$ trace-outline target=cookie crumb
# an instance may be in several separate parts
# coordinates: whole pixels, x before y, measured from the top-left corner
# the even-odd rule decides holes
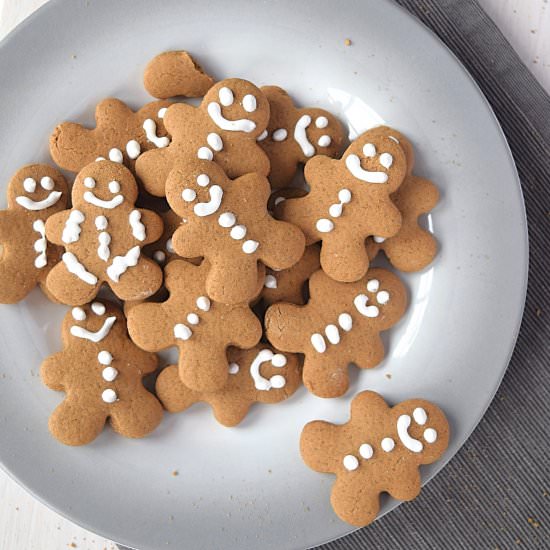
[[[542,312],[543,311],[539,308],[536,308],[536,316],[539,317],[541,316]]]
[[[71,57],[72,59],[76,59],[77,58],[76,54],[72,54]]]
[[[67,544],[68,547],[73,548],[77,548],[77,545],[73,542],[69,543],[71,544]]]
[[[180,473],[176,470],[174,470],[171,475],[174,477],[177,477],[179,474]]]
[[[392,379],[392,374],[390,373],[388,373],[384,376],[388,379]]]
[[[347,38],[344,40],[344,44],[347,48],[348,47],[352,45],[352,43],[351,39]]]
[[[268,469],[268,473],[271,474],[272,472],[272,470],[270,469]]]
[[[540,527],[540,523],[536,520],[533,518],[529,517],[527,520],[530,525],[535,528],[536,528]]]

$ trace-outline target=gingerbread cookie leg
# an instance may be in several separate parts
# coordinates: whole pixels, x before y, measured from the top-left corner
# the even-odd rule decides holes
[[[53,436],[61,442],[67,445],[76,446],[83,445],[91,442],[100,434],[104,427],[106,419],[106,414],[103,406],[100,404],[95,405],[93,401],[80,394],[69,395],[53,412],[49,419],[49,428]]]
[[[156,398],[142,387],[138,388],[134,388],[135,394],[128,398],[124,405],[113,409],[110,419],[112,428],[117,432],[126,437],[135,438],[140,438],[145,436],[152,432],[161,422],[163,415],[162,407]]]
[[[320,257],[320,262],[324,272],[328,274],[333,279],[344,282],[354,282],[362,277],[368,269],[369,265],[369,260],[363,239],[356,239],[350,238],[346,241],[342,243],[342,239],[335,235],[334,238],[325,238],[322,245]]]
[[[94,299],[98,292],[100,287],[97,277],[86,270],[85,266],[83,266],[73,254],[65,253],[61,260],[50,272],[46,280],[46,286],[55,299],[64,304],[77,305],[82,305],[87,303]]]

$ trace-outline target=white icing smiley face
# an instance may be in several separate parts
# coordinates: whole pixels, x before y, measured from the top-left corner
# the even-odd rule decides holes
[[[97,301],[92,303],[89,307],[73,307],[70,313],[73,323],[70,327],[70,334],[76,338],[89,341],[94,343],[98,343],[102,341],[110,334],[111,330],[117,319],[115,316],[105,317],[106,313],[106,306],[102,303]],[[103,322],[98,329],[93,331],[81,324],[96,317],[104,317]]]
[[[384,151],[379,151],[373,143],[367,142],[362,145],[360,155],[354,153],[348,154],[345,160],[346,167],[350,174],[360,181],[371,184],[384,184],[388,182],[389,177],[388,172],[390,171],[394,161],[392,154]],[[376,170],[369,170],[362,167],[362,159],[368,160],[370,165],[375,164]],[[357,144],[354,149],[356,149],[361,144]]]
[[[31,211],[40,211],[48,208],[54,205],[61,199],[63,192],[55,189],[55,181],[49,176],[44,176],[37,180],[31,177],[24,178],[15,198],[16,204],[25,209]]]
[[[208,92],[203,101],[204,105],[210,118],[220,130],[230,132],[241,132],[255,136],[261,134],[266,128],[268,116],[267,101],[259,89],[249,82],[236,79],[229,79],[219,83]],[[208,143],[211,151],[221,151],[223,147],[222,138],[217,134],[210,134]],[[203,150],[199,158],[206,158],[207,152]]]
[[[374,294],[374,298],[369,298],[369,296],[365,294],[358,294],[354,299],[354,306],[359,313],[365,317],[371,318],[375,318],[379,316],[381,307],[389,303],[391,296],[389,292],[380,288],[380,281],[377,279],[368,279],[366,286],[366,290],[372,294]]]
[[[84,192],[83,197],[84,201],[99,208],[112,210],[124,202],[124,198],[123,195],[119,194],[120,188],[120,183],[114,179],[108,183],[108,189],[112,197],[106,200],[98,198],[94,192],[97,182],[92,176],[86,176],[83,181],[83,185],[87,190]]]

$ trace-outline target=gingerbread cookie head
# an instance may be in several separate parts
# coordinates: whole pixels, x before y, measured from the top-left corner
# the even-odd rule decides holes
[[[68,445],[82,445],[90,442],[98,436],[108,417],[114,430],[127,437],[143,437],[155,428],[162,419],[162,407],[155,397],[142,386],[142,378],[156,369],[158,360],[154,354],[144,352],[131,343],[127,335],[125,318],[119,308],[108,302],[96,301],[88,305],[71,308],[63,321],[62,332],[64,350],[47,358],[41,366],[41,377],[48,387],[66,393],[66,398],[50,416],[49,427],[55,438]]]
[[[50,153],[54,161],[63,168],[76,172],[97,159],[105,159],[124,164],[133,170],[136,159],[144,152],[154,148],[164,148],[171,142],[164,129],[163,118],[167,108],[171,103],[167,101],[156,101],[147,104],[136,112],[132,111],[126,104],[116,98],[108,98],[99,103],[96,108],[96,128],[90,129],[72,122],[64,122],[56,127],[50,138]]]
[[[128,329],[132,339],[138,346],[148,351],[159,351],[175,345],[180,351],[178,367],[179,377],[186,386],[197,391],[217,391],[223,387],[228,377],[228,364],[226,350],[230,345],[246,349],[255,346],[261,337],[261,325],[247,304],[227,305],[212,301],[206,291],[206,280],[211,267],[206,260],[198,267],[184,260],[175,260],[166,265],[165,272],[165,285],[169,293],[168,299],[161,303],[146,303],[135,306],[128,312]]]
[[[243,79],[231,78],[219,82],[210,88],[201,103],[201,109],[205,109],[211,119],[222,133],[243,133],[252,138],[256,138],[264,132],[268,124],[270,113],[269,102],[263,93],[252,83]]]
[[[233,347],[228,350],[229,368],[228,366],[229,377],[223,388],[216,392],[199,392],[188,389],[179,379],[177,367],[172,366],[165,368],[157,379],[156,392],[164,406],[169,412],[181,412],[197,402],[208,402],[212,407],[216,420],[223,425],[229,427],[237,425],[244,419],[253,403],[277,403],[290,397],[301,384],[301,373],[298,358],[293,354],[283,354],[266,345],[259,345],[249,350],[241,350]]]
[[[171,172],[166,184],[167,199],[172,209],[184,220],[172,239],[174,249],[181,257],[190,258],[204,255],[212,266],[206,282],[207,294],[216,301],[230,304],[250,301],[256,288],[259,262],[273,269],[288,269],[300,259],[304,251],[304,237],[300,230],[290,224],[274,220],[267,212],[267,203],[269,195],[269,184],[266,178],[258,174],[249,174],[233,180],[228,179],[221,168],[213,163],[197,159],[191,159],[185,163],[181,163]]]
[[[52,269],[46,281],[47,288],[58,301],[72,305],[79,305],[91,301],[97,294],[101,285],[106,282],[119,298],[125,300],[143,299],[155,293],[162,283],[162,271],[154,261],[141,254],[141,250],[144,245],[158,240],[163,230],[161,218],[152,211],[135,208],[134,202],[137,196],[137,187],[131,172],[120,164],[107,161],[99,161],[86,166],[77,176],[72,190],[73,208],[51,216],[46,223],[46,232],[51,242],[66,247],[61,262]]]
[[[379,511],[379,496],[385,491],[398,500],[412,500],[419,494],[421,485],[419,466],[432,463],[441,458],[448,445],[449,437],[449,425],[444,414],[436,405],[421,399],[410,399],[390,408],[381,396],[366,390],[352,400],[350,421],[343,425],[336,425],[321,421],[311,422],[304,427],[301,437],[300,448],[303,461],[314,471],[337,474],[331,497],[331,503],[334,510],[341,519],[360,528],[374,521]]]
[[[353,282],[363,277],[368,269],[369,261],[365,246],[365,238],[376,235],[387,238],[396,234],[401,225],[401,214],[389,196],[398,189],[406,175],[406,158],[401,146],[389,137],[366,132],[348,147],[342,159],[336,160],[321,156],[313,157],[306,165],[304,175],[311,189],[306,197],[285,200],[280,206],[281,219],[293,223],[302,229],[309,244],[322,240],[321,262],[322,268],[330,277],[343,282]]]
[[[187,51],[168,51],[155,56],[148,64],[144,72],[144,87],[153,97],[164,99],[177,96],[194,97],[203,97],[214,83],[214,79],[206,73]]]
[[[347,391],[349,383],[348,370],[350,363],[364,369],[373,368],[382,361],[385,352],[380,333],[396,324],[404,314],[407,302],[407,295],[403,283],[392,273],[384,269],[372,268],[362,280],[352,283],[341,283],[333,280],[320,270],[312,275],[309,282],[310,300],[305,306],[286,303],[273,304],[266,312],[265,325],[267,338],[279,350],[305,354],[303,374],[304,384],[310,392],[320,397],[338,397]]]
[[[68,199],[68,190],[65,178],[55,169],[49,165],[35,164],[23,167],[14,174],[8,185],[7,195],[8,209],[0,212],[0,279],[4,282],[0,291],[0,303],[16,303],[25,297],[37,284],[43,282],[51,269],[60,258],[61,249],[48,243],[45,231],[45,222],[51,215],[64,209]]]
[[[342,125],[332,114],[325,110],[317,108],[296,108],[287,92],[278,86],[265,86],[260,89],[268,99],[270,106],[270,119],[267,129],[258,139],[260,145],[270,158],[271,166],[269,177],[272,187],[277,188],[286,186],[291,182],[299,164],[304,164],[315,155],[325,155],[333,158],[339,155],[345,135]]]

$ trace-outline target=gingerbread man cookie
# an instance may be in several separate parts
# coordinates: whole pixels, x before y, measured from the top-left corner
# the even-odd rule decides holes
[[[292,181],[299,164],[304,164],[315,155],[325,155],[334,158],[340,154],[345,135],[344,129],[338,120],[332,114],[325,110],[317,108],[297,108],[286,91],[276,86],[265,86],[260,89],[268,99],[270,107],[270,117],[267,129],[257,138],[260,145],[268,155],[271,165],[269,177],[272,187],[276,188],[285,187]]]
[[[384,347],[379,333],[395,325],[403,315],[406,308],[407,298],[405,287],[396,275],[384,269],[373,268],[360,280],[354,283],[341,283],[333,280],[320,270],[312,275],[309,282],[310,300],[305,306],[283,303],[273,305],[266,311],[265,324],[267,338],[279,350],[305,354],[303,373],[304,384],[310,392],[320,397],[336,397],[344,394],[348,388],[348,366],[352,363],[363,369],[373,368],[384,358]]]
[[[203,71],[201,66],[185,51],[168,51],[155,56],[148,64],[144,73],[144,86],[150,95],[157,98],[164,99],[177,96],[194,97],[203,97],[214,83],[214,79]]]
[[[41,376],[45,385],[54,390],[66,392],[66,397],[50,416],[49,429],[55,438],[67,445],[81,445],[92,442],[101,432],[108,418],[115,431],[126,437],[138,438],[146,435],[156,428],[163,416],[162,407],[156,398],[143,387],[142,378],[157,369],[157,358],[155,354],[142,351],[129,340],[126,330],[126,323],[122,312],[109,302],[94,302],[85,306],[72,308],[63,320],[62,333],[64,347],[63,351],[50,356],[41,365]]]
[[[420,493],[421,485],[419,466],[433,463],[442,457],[448,445],[450,430],[445,414],[435,405],[423,399],[410,399],[390,408],[381,396],[371,391],[363,391],[352,400],[350,420],[346,424],[336,425],[322,421],[312,421],[305,426],[301,435],[300,448],[302,457],[307,466],[318,472],[337,474],[331,495],[331,504],[336,514],[344,521],[358,527],[364,526],[375,520],[380,508],[379,498],[381,493],[387,493],[399,500],[412,500]]]
[[[433,235],[418,225],[418,218],[423,214],[427,214],[436,206],[439,199],[439,193],[437,187],[429,180],[411,175],[414,164],[414,155],[412,144],[404,135],[389,127],[382,126],[371,130],[381,135],[385,135],[399,142],[403,149],[407,159],[407,174],[403,183],[391,198],[402,214],[402,226],[396,235],[387,239],[379,236],[370,237],[367,241],[367,251],[369,259],[373,259],[382,249],[391,264],[398,269],[405,272],[414,272],[422,269],[431,263],[437,252],[437,243]]]
[[[172,138],[171,144],[166,148],[148,152],[139,158],[136,164],[136,172],[148,192],[157,196],[165,196],[165,183],[171,170],[178,161],[193,158],[214,161],[222,167],[228,177],[233,178],[250,173],[257,173],[267,176],[270,168],[269,159],[256,142],[256,138],[267,128],[269,116],[269,103],[259,89],[248,81],[239,79],[227,79],[216,84],[209,90],[199,107],[181,103],[175,104],[168,109],[164,118],[164,123]]]
[[[270,188],[266,177],[259,174],[248,174],[231,181],[216,163],[198,159],[190,159],[175,166],[166,183],[167,199],[171,208],[185,220],[172,237],[173,249],[181,256],[187,258],[202,256],[209,260],[211,267],[206,283],[207,294],[213,299],[222,303],[231,304],[249,301],[256,288],[259,262],[273,269],[288,269],[300,259],[304,251],[304,236],[298,228],[288,223],[274,220],[266,211]]]
[[[58,171],[49,165],[33,164],[19,169],[10,180],[7,193],[8,209],[0,212],[0,279],[2,283],[0,290],[0,303],[16,303],[22,299],[39,283],[43,283],[54,264],[59,260],[61,249],[55,246],[48,245],[45,227],[46,220],[53,214],[66,208],[68,197],[68,189],[66,180]]]
[[[320,268],[320,247],[316,244],[306,248],[303,256],[295,265],[288,269],[279,271],[267,270],[262,295],[262,300],[267,306],[277,302],[288,302],[300,305],[305,304],[305,283],[309,280],[310,276]]]
[[[349,146],[341,161],[322,156],[313,157],[305,166],[305,177],[310,186],[310,193],[302,198],[288,199],[280,204],[282,219],[295,224],[304,231],[308,244],[322,240],[321,261],[322,268],[330,277],[343,282],[353,282],[364,276],[368,269],[369,261],[365,247],[365,239],[370,236],[391,237],[397,233],[401,225],[401,215],[389,196],[397,190],[405,178],[407,166],[405,154],[401,146],[389,137],[367,131]]]
[[[167,410],[171,412],[181,412],[197,402],[206,402],[211,405],[216,420],[221,424],[228,427],[236,426],[245,418],[251,405],[256,402],[263,403],[277,403],[286,399],[294,393],[301,383],[301,372],[297,356],[293,354],[282,354],[268,346],[261,344],[251,349],[243,350],[232,348],[228,351],[229,365],[229,378],[224,387],[216,392],[203,392],[190,390],[179,379],[177,366],[170,366],[163,370],[157,379],[156,386],[157,395]]]
[[[171,102],[167,101],[156,101],[147,104],[136,112],[132,111],[126,104],[115,98],[109,98],[102,101],[97,105],[95,114],[96,128],[90,129],[76,123],[64,122],[57,126],[50,138],[50,153],[54,161],[63,168],[77,173],[85,166],[99,158],[107,159],[119,163],[123,163],[133,171],[136,159],[147,150],[168,147],[170,140],[166,133],[162,119]]]
[[[72,189],[72,209],[57,213],[50,217],[46,223],[46,235],[51,242],[66,247],[62,259],[50,272],[46,280],[47,288],[57,300],[70,305],[80,305],[91,301],[97,294],[102,284],[107,283],[119,299],[126,300],[143,299],[155,293],[162,284],[162,272],[157,263],[141,254],[142,247],[159,239],[163,230],[161,218],[154,212],[133,207],[138,194],[136,182],[130,171],[120,164],[108,161],[101,161],[88,164],[77,176]]]
[[[261,324],[250,309],[248,304],[226,305],[210,300],[206,291],[206,281],[210,266],[206,260],[198,267],[184,260],[174,260],[165,267],[165,285],[169,293],[169,299],[162,303],[146,303],[135,306],[128,312],[128,327],[131,338],[138,346],[148,351],[159,351],[176,345],[179,350],[179,377],[186,386],[197,391],[217,391],[223,387],[228,377],[228,364],[226,350],[230,345],[247,349],[257,344],[261,336]]]

